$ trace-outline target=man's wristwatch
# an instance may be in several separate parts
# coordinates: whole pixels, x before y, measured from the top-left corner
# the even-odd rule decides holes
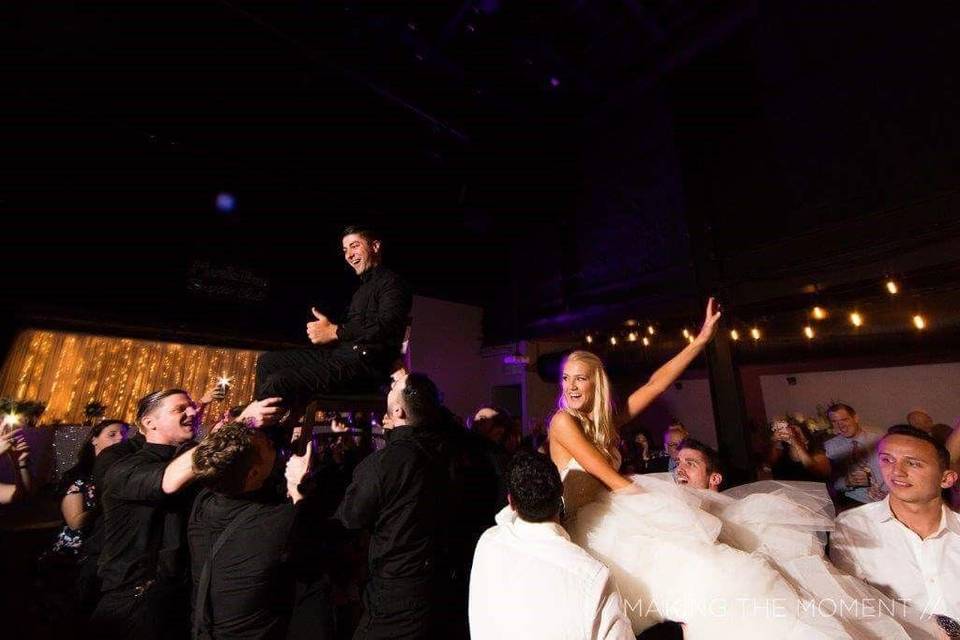
[[[948,638],[955,639],[960,638],[960,624],[954,619],[950,617],[942,615],[935,615],[935,618],[938,625],[944,632]]]

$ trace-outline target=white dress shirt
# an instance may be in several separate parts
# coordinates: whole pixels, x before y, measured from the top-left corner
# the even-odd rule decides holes
[[[523,520],[508,506],[496,516],[497,525],[487,530],[480,539],[476,548],[470,582],[469,615],[471,637],[475,640],[591,640],[595,639],[634,640],[630,623],[608,568],[572,542],[564,529],[554,522],[532,523]]]
[[[866,581],[892,597],[913,606],[928,615],[941,614],[960,620],[960,516],[945,506],[938,531],[923,540],[894,516],[887,499],[855,508],[840,514],[836,520],[836,530],[831,539],[831,559],[837,567]]]

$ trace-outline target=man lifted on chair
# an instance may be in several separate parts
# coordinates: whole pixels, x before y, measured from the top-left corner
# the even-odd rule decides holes
[[[408,284],[395,273],[382,265],[382,245],[380,237],[369,227],[349,226],[342,232],[342,247],[345,260],[361,279],[361,284],[354,294],[343,322],[335,324],[314,308],[312,312],[316,319],[306,324],[306,334],[315,347],[262,353],[258,360],[256,376],[256,399],[280,397],[290,412],[288,423],[297,418],[316,395],[346,393],[376,392],[398,367],[407,323],[412,304],[412,296]]]

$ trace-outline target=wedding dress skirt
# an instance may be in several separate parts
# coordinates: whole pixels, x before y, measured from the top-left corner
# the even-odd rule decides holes
[[[661,479],[633,475],[633,491],[612,493],[572,459],[561,473],[564,483],[565,525],[573,540],[611,568],[636,634],[665,619],[684,623],[686,640],[804,639],[908,639],[914,637],[889,616],[862,616],[867,620],[850,622],[831,606],[832,600],[849,602],[864,596],[880,596],[878,592],[838,572],[822,558],[823,533],[832,529],[832,508],[817,497],[811,487],[790,488],[756,486],[727,495],[692,490]]]

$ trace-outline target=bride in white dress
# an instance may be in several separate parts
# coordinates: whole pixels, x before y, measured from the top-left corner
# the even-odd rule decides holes
[[[700,507],[698,495],[667,482],[638,476],[628,478],[618,473],[619,461],[615,447],[617,426],[639,414],[680,375],[712,338],[719,316],[710,300],[700,335],[628,397],[624,413],[614,416],[609,383],[601,361],[591,352],[575,351],[564,361],[559,409],[550,422],[550,455],[564,479],[565,525],[574,540],[608,565],[615,576],[636,634],[664,619],[683,623],[687,640],[803,639],[852,638],[836,620],[815,620],[805,613],[797,592],[762,556],[745,553],[717,541],[723,522]]]

